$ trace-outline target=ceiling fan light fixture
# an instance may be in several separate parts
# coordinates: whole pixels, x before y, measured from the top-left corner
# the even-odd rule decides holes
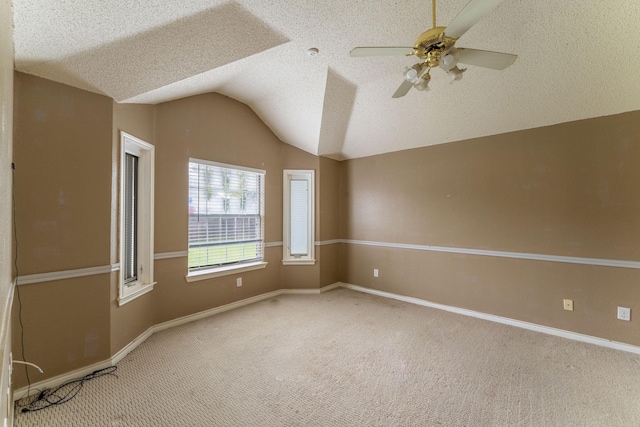
[[[430,75],[429,73],[425,73],[414,86],[417,90],[422,91],[426,91],[430,90],[429,86],[428,85],[430,81]]]
[[[461,69],[456,66],[451,69],[448,72],[452,79],[450,83],[452,83],[458,80],[461,80],[466,69]]]
[[[404,74],[405,79],[410,82],[415,83],[417,82],[418,76],[418,71],[413,68],[406,67]]]
[[[442,54],[441,59],[439,63],[440,67],[448,72],[453,69],[457,65],[459,58],[460,52],[454,46],[452,48],[446,51]]]

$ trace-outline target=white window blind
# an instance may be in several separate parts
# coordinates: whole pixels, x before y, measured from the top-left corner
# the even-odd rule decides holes
[[[189,236],[188,265],[190,270],[202,269],[263,260],[264,236],[263,224],[264,208],[264,172],[238,167],[191,159],[189,163]]]
[[[315,225],[314,218],[314,170],[285,170],[283,172],[283,265],[315,265],[314,229]]]
[[[124,271],[124,282],[125,286],[129,286],[136,282],[137,278],[137,225],[138,173],[138,157],[126,152],[124,163],[124,192],[123,196],[124,202],[123,218],[124,222],[124,231],[123,254],[122,267]]]
[[[308,256],[309,244],[309,225],[308,212],[309,208],[308,195],[308,189],[309,181],[305,179],[292,179],[290,183],[290,252],[293,257]]]

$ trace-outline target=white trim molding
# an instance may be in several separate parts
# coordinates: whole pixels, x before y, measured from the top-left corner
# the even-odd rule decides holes
[[[634,261],[609,259],[589,258],[553,255],[500,251],[476,249],[420,245],[357,240],[341,239],[341,243],[370,246],[439,252],[498,257],[540,261],[556,262],[589,265],[613,267],[623,268],[640,269],[640,261]]]
[[[288,294],[297,295],[318,295],[325,292],[335,289],[342,285],[339,283],[333,283],[335,284],[328,285],[324,287],[316,289],[282,289],[280,294],[290,295]]]
[[[140,345],[154,333],[154,327],[152,326],[124,347],[114,355],[111,358],[108,362],[110,362],[110,365],[116,365],[128,354]]]
[[[120,229],[119,252],[120,265],[119,274],[118,305],[123,305],[152,290],[154,285],[154,206],[155,146],[120,130],[120,166],[119,175],[120,183],[119,206],[119,219]],[[137,166],[128,171],[132,174],[127,180],[126,163],[127,155],[136,160]],[[125,223],[127,216],[134,226],[128,228]],[[129,200],[129,205],[124,201]],[[126,249],[131,249],[129,254]]]
[[[560,329],[555,328],[509,318],[441,304],[417,298],[405,296],[355,285],[346,283],[339,283],[338,286],[356,291],[423,306],[490,321],[525,329],[546,334],[583,342],[636,354],[640,354],[640,347],[628,344]]]
[[[332,240],[320,241],[316,241],[315,244],[315,246],[321,246],[337,244],[342,243],[342,240],[338,239],[334,239]]]
[[[240,264],[216,268],[210,269],[189,271],[189,272],[185,278],[187,282],[191,282],[209,279],[229,275],[241,273],[254,270],[263,269],[267,266],[267,262],[260,261],[259,262]]]
[[[52,281],[62,280],[87,276],[111,273],[114,270],[112,265],[86,268],[53,272],[28,275],[18,276],[16,282],[17,285],[22,285]]]
[[[315,259],[310,259],[312,260],[299,260],[301,261],[293,260],[282,260],[282,265],[287,265],[292,266],[299,265],[297,266],[315,265],[316,261]]]
[[[155,285],[158,282],[154,282],[149,284],[143,284],[137,287],[133,290],[124,296],[118,298],[118,305],[121,306],[149,292],[153,290]]]
[[[282,289],[258,295],[231,303],[200,312],[189,315],[183,317],[158,324],[153,327],[153,333],[157,332],[187,323],[205,318],[227,311],[244,306],[286,294],[320,294],[340,287],[342,283],[336,283],[317,289]]]
[[[635,261],[608,259],[588,258],[538,254],[474,249],[436,246],[393,243],[345,239],[335,239],[331,240],[314,242],[315,247],[340,243],[370,246],[403,249],[485,256],[499,257],[539,261],[557,262],[600,266],[621,268],[640,269],[640,261]],[[29,275],[19,276],[16,281],[17,285],[45,282],[115,272],[119,271],[121,265],[117,263],[110,265]],[[186,250],[174,252],[158,253],[154,255],[154,260],[186,257],[188,253]],[[264,247],[275,247],[282,246],[284,242],[267,242]],[[219,274],[222,275],[242,272],[247,270],[241,269],[229,273]],[[217,276],[204,277],[186,281],[200,280]]]
[[[178,258],[188,257],[188,251],[175,251],[177,252],[173,252],[155,253],[154,256],[154,260],[156,260]]]

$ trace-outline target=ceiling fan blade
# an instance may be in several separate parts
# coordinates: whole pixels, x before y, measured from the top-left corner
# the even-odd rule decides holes
[[[413,47],[357,47],[351,50],[350,55],[352,57],[379,56],[395,56],[410,55],[414,51]]]
[[[399,98],[404,96],[407,94],[414,84],[414,82],[409,80],[405,78],[403,82],[392,96],[392,98]],[[417,73],[417,77],[421,77],[420,76],[423,70],[419,62],[412,67]]]
[[[512,65],[517,58],[517,55],[488,51],[474,49],[458,48],[459,54],[458,62],[465,64],[498,70],[502,70]]]
[[[413,83],[405,79],[403,82],[392,96],[392,98],[399,98],[405,96],[413,86]]]
[[[446,36],[457,39],[467,32],[470,28],[483,18],[487,14],[497,6],[503,0],[471,0],[446,28],[444,32]]]

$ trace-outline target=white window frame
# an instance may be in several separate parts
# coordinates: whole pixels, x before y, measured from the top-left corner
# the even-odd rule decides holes
[[[265,170],[217,162],[195,158],[189,158],[189,163],[196,163],[230,169],[241,170],[249,172],[261,174],[263,177],[261,184],[261,197],[263,198],[260,211],[261,220],[262,250],[262,259],[254,262],[245,262],[231,265],[215,266],[200,269],[188,270],[185,280],[188,282],[192,282],[241,273],[265,268],[269,264],[264,260],[265,255],[264,250],[265,216],[265,207],[266,201],[265,197],[266,179],[266,172]]]
[[[124,270],[121,264],[119,279],[119,291],[118,304],[121,306],[153,290],[155,284],[154,279],[154,181],[155,147],[147,142],[121,131],[120,136],[120,210],[120,246],[119,251],[121,263],[124,259],[124,243],[125,239],[124,208],[125,183],[124,174],[125,155],[128,153],[138,157],[138,173],[137,228],[137,279],[133,284],[125,285]]]
[[[282,261],[283,265],[314,265],[316,261],[315,258],[315,170],[291,170],[285,169],[283,172],[283,259]],[[306,180],[308,183],[308,218],[307,216],[308,225],[307,256],[293,256],[291,253],[291,221],[290,217],[291,203],[290,197],[291,189],[291,182],[294,180]]]

